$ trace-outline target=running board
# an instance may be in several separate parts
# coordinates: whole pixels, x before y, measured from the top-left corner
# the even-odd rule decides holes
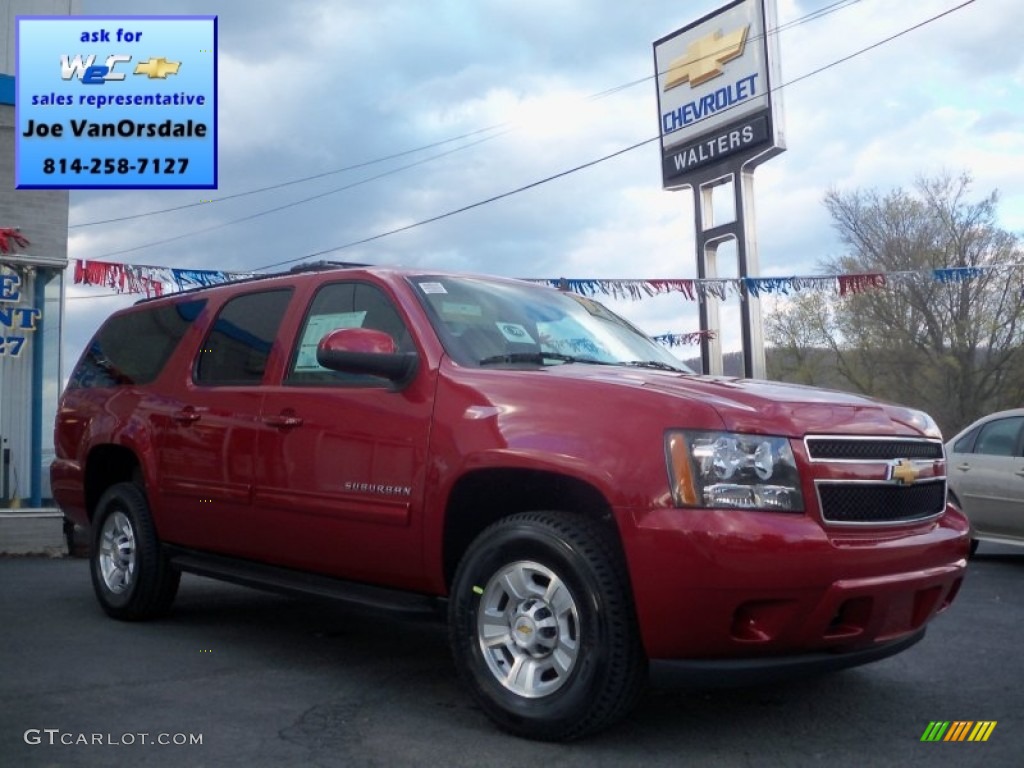
[[[181,571],[259,589],[293,595],[321,597],[411,617],[440,618],[444,616],[446,602],[444,598],[343,580],[256,562],[182,548],[174,545],[163,544],[163,548],[172,566]]]

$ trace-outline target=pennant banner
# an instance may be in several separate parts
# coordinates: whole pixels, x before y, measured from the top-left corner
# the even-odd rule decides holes
[[[939,268],[919,271],[777,277],[693,279],[643,279],[551,278],[526,280],[586,296],[607,296],[617,299],[640,300],[646,297],[675,293],[690,301],[705,302],[712,298],[723,302],[733,296],[744,300],[748,297],[759,298],[766,295],[787,295],[811,291],[832,293],[844,297],[920,281],[935,281],[941,283],[958,283],[976,279],[994,271],[1024,268],[1024,263],[970,267]],[[247,273],[186,269],[96,261],[76,260],[74,271],[74,283],[103,286],[121,293],[140,293],[149,296],[254,277],[254,273]],[[10,247],[11,241],[20,243],[22,239],[14,230],[0,230],[0,246]]]
[[[84,260],[75,260],[73,277],[74,284],[101,286],[112,289],[118,293],[143,294],[148,297],[199,287],[203,287],[253,277],[253,273],[241,273],[212,270],[196,270]]]
[[[20,232],[20,229],[16,227],[0,227],[0,253],[4,254],[14,252],[15,246],[23,248],[31,244]]]
[[[690,346],[700,344],[703,339],[713,340],[715,337],[714,331],[699,331],[687,333],[669,333],[656,335],[651,337],[654,341],[664,344],[669,347],[686,346]]]
[[[587,296],[603,295],[618,299],[636,299],[668,293],[678,293],[688,300],[702,302],[711,298],[724,301],[731,297],[737,297],[744,301],[747,297],[759,298],[768,294],[787,295],[811,291],[833,293],[843,297],[910,284],[915,281],[934,281],[942,283],[958,283],[976,279],[992,272],[1024,268],[1024,263],[967,267],[941,268],[917,271],[778,277],[695,279],[659,279],[639,280],[617,279],[532,279],[531,282],[540,283]]]
[[[834,293],[844,297],[925,280],[948,284],[974,280],[992,271],[1023,268],[1024,263],[975,267],[940,268],[913,272],[905,272],[726,279],[573,279],[567,278],[527,280],[584,296],[608,296],[618,299],[639,300],[646,297],[675,293],[690,301],[706,302],[710,299],[724,301],[733,295],[744,301],[747,297],[759,298],[764,295],[787,295],[809,291]],[[152,296],[255,277],[255,273],[245,273],[175,268],[83,260],[74,261],[74,283],[107,287],[119,293],[134,293]],[[652,336],[654,340],[671,347],[698,344],[715,336],[710,330],[688,333],[669,333]],[[0,228],[0,250],[7,253],[15,245],[29,245],[16,229]]]

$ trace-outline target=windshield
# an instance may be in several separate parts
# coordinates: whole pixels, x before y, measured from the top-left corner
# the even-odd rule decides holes
[[[461,365],[480,367],[516,367],[575,363],[642,366],[688,373],[694,372],[660,345],[654,342],[625,320],[592,299],[525,282],[475,277],[421,276],[412,280],[418,294],[428,309],[433,323],[448,353]]]

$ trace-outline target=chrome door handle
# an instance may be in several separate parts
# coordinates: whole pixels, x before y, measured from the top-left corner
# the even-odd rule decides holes
[[[173,421],[182,424],[190,424],[200,420],[202,413],[192,407],[188,407],[180,411],[173,413],[171,417]]]
[[[281,414],[277,416],[271,416],[263,417],[263,422],[268,425],[277,428],[288,429],[303,425],[303,419],[297,416]]]

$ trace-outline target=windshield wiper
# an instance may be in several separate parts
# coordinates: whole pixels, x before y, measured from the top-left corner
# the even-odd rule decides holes
[[[685,369],[675,367],[669,364],[659,361],[641,361],[637,360],[622,363],[622,365],[633,367],[649,368],[680,373],[686,373]]]
[[[482,366],[487,365],[505,363],[536,363],[542,365],[545,360],[554,360],[566,363],[578,363],[604,365],[609,365],[606,362],[590,358],[583,358],[552,352],[515,352],[491,356],[480,360],[478,364]]]

